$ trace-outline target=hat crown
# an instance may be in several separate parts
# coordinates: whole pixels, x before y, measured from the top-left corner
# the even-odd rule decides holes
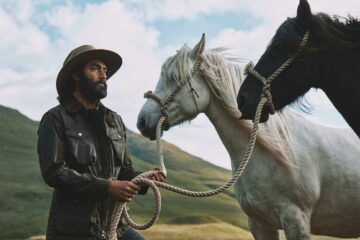
[[[91,45],[83,45],[81,46],[76,48],[72,50],[66,58],[63,64],[64,67],[69,61],[75,57],[80,54],[88,51],[95,50],[95,47]]]

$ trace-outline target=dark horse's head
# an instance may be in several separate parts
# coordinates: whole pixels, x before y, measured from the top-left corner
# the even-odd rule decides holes
[[[270,90],[272,97],[275,110],[281,109],[285,106],[293,102],[306,93],[311,87],[322,88],[321,84],[323,79],[330,79],[331,71],[330,57],[334,52],[351,44],[351,42],[346,35],[346,27],[357,20],[350,18],[345,24],[336,18],[332,18],[323,13],[312,15],[309,3],[305,0],[300,0],[296,18],[289,18],[278,28],[276,33],[262,56],[254,68],[259,73],[264,77],[267,78],[279,68],[293,53],[297,51],[302,40],[306,32],[310,31],[310,37],[305,47],[302,52],[291,65],[272,82]],[[237,99],[239,109],[242,113],[244,118],[249,119],[253,119],[263,86],[262,82],[256,79],[253,75],[249,74],[244,81],[240,89]],[[261,118],[262,123],[269,118],[270,109],[265,105]]]

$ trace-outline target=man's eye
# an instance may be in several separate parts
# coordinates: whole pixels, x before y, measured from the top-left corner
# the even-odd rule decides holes
[[[93,71],[98,71],[99,69],[100,68],[96,66],[92,66],[90,69]]]

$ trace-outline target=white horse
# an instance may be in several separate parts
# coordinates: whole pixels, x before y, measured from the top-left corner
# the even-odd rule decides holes
[[[360,237],[360,140],[353,131],[346,129],[337,129],[318,125],[307,120],[289,109],[271,117],[266,124],[261,124],[257,143],[252,157],[242,176],[235,186],[236,198],[247,215],[250,229],[256,240],[279,240],[278,230],[283,228],[287,240],[308,240],[311,233],[339,237]],[[163,99],[170,95],[172,90],[180,86],[180,90],[168,107],[170,118],[169,126],[171,127],[194,118],[200,113],[205,113],[215,127],[231,158],[233,172],[237,169],[248,142],[251,123],[240,119],[241,115],[237,108],[236,96],[242,80],[240,68],[235,64],[221,55],[219,50],[211,50],[204,53],[205,37],[192,49],[186,46],[182,47],[175,55],[167,59],[163,65],[161,75],[154,94]],[[144,136],[154,139],[156,126],[161,115],[159,103],[150,98],[142,108],[138,118],[138,128]],[[201,59],[200,71],[190,74],[196,59]]]

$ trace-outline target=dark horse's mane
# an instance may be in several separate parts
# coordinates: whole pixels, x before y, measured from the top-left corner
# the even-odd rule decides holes
[[[306,30],[310,30],[311,38],[313,39],[313,43],[306,46],[304,50],[307,51],[335,50],[360,47],[360,20],[349,15],[348,17],[341,17],[337,16],[331,17],[327,14],[323,13],[319,13],[311,16],[307,29],[304,29],[296,20],[296,18],[290,18],[278,29],[276,34],[269,45],[276,44],[277,40],[291,51],[295,51],[298,47],[301,40],[302,36],[299,36],[300,31],[303,35]],[[322,43],[319,45],[315,43]]]
[[[360,20],[349,15],[346,17],[335,16],[331,17],[327,14],[323,13],[319,13],[311,16],[306,30],[295,18],[290,18],[281,25],[273,38],[268,45],[269,48],[278,44],[282,47],[286,48],[291,52],[296,51],[303,36],[308,29],[310,32],[311,40],[307,46],[305,46],[304,51],[312,52],[317,51],[337,51],[346,49],[359,48],[360,46]],[[314,108],[304,97],[300,97],[292,103],[292,106],[297,108],[305,113],[311,113]]]
[[[324,47],[334,49],[355,48],[360,46],[360,21],[356,18],[349,15],[348,17],[341,17],[337,16],[331,17],[328,14],[320,13],[313,16],[309,26],[310,33],[314,36],[316,40],[322,43],[325,43]]]

